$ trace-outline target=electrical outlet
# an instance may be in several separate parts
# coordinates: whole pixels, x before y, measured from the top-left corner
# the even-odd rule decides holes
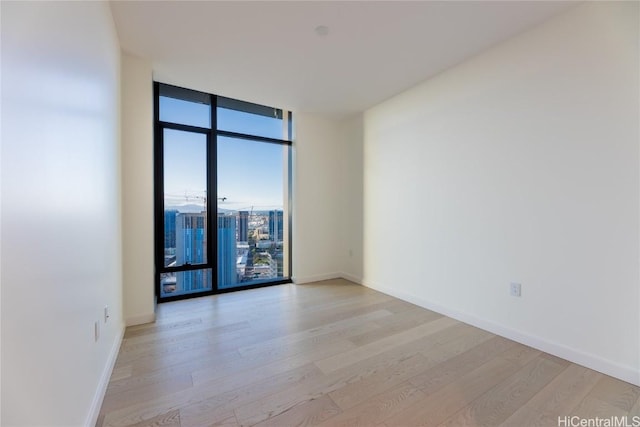
[[[96,342],[97,342],[100,336],[100,326],[98,321],[94,322],[94,338]]]
[[[108,323],[107,322],[110,316],[109,315],[109,310],[108,306],[105,306],[104,309],[104,323]]]
[[[521,297],[521,284],[519,283],[511,283],[510,286],[510,295],[516,297]]]

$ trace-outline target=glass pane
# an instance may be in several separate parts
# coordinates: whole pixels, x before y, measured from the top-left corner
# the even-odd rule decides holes
[[[183,100],[164,96],[159,96],[160,120],[163,121],[200,127],[211,128],[211,109],[210,105]]]
[[[166,273],[161,274],[160,280],[161,286],[161,296],[166,297],[206,291],[212,290],[212,273],[211,269],[200,269],[190,271]]]
[[[206,135],[196,133],[164,129],[164,236],[165,266],[179,266],[189,264],[201,264],[207,262],[206,239],[207,232],[206,215],[206,188],[207,176],[206,153]]]
[[[218,241],[218,288],[226,288],[249,285],[264,281],[282,279],[287,273],[285,251],[286,240],[284,203],[285,195],[284,187],[285,167],[288,163],[289,146],[231,138],[219,137],[218,142]]]
[[[248,134],[279,139],[284,139],[282,114],[282,110],[222,97],[218,97],[217,114],[217,126],[219,130]]]

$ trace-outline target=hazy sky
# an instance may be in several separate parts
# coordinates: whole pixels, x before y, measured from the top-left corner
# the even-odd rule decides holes
[[[225,137],[219,137],[217,154],[218,180],[218,197],[227,197],[226,201],[218,203],[220,208],[239,210],[249,210],[253,206],[255,210],[282,209],[284,197],[283,190],[284,164],[287,146]],[[206,182],[206,135],[166,129],[164,136],[165,203],[167,207],[188,204],[202,204],[205,196]],[[271,118],[224,109],[218,109],[218,125],[220,129],[277,138],[282,138],[282,121]],[[163,97],[160,104],[162,120],[204,127],[209,127],[208,106]]]

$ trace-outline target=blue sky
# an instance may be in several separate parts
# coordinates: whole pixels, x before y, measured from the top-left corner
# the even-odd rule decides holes
[[[227,197],[227,201],[218,203],[220,208],[239,210],[249,210],[252,206],[255,210],[282,209],[284,196],[283,191],[285,157],[287,146],[225,137],[219,137],[217,157],[218,173],[218,197]],[[166,207],[187,204],[202,204],[205,196],[206,170],[206,135],[166,129],[164,137],[165,151],[165,203]],[[218,109],[218,125],[220,129],[277,138],[282,138],[282,121],[271,118],[224,109]],[[161,98],[161,120],[170,121],[209,128],[209,111],[206,105],[166,98]]]

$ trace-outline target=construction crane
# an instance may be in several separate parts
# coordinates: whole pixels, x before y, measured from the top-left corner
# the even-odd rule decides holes
[[[185,202],[188,203],[191,201],[196,201],[202,203],[205,207],[206,205],[207,199],[206,195],[201,196],[197,195],[190,194],[186,191],[185,190],[184,196]]]

